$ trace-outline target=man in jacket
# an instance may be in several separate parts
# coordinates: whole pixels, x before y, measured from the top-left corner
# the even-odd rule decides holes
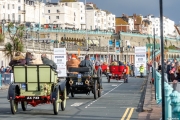
[[[124,72],[124,79],[125,79],[124,83],[128,83],[129,71],[129,67],[126,62]]]
[[[43,64],[48,65],[49,65],[54,69],[56,70],[57,68],[57,66],[55,62],[51,60],[48,59],[46,55],[47,54],[42,54],[41,57]]]
[[[86,55],[84,60],[82,60],[79,66],[82,67],[88,67],[89,68],[89,72],[87,72],[84,74],[93,75],[93,64],[90,60],[88,55]]]

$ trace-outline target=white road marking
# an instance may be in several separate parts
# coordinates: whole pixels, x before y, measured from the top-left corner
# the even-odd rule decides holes
[[[87,107],[90,108],[107,108],[105,107]]]
[[[75,103],[70,106],[79,106],[83,104],[84,103]]]
[[[114,86],[118,86],[116,85],[111,85]]]
[[[112,89],[106,93],[102,95],[102,96],[97,99],[93,101],[84,108],[89,108],[89,106],[96,102],[98,100],[102,97],[106,95],[111,92],[117,88],[121,85],[124,83],[122,83]]]

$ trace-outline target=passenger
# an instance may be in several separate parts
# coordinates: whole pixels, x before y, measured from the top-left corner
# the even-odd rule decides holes
[[[66,66],[67,64],[67,69],[70,69],[68,68],[73,67],[78,68],[80,63],[81,62],[77,59],[76,55],[72,54],[71,58],[68,62],[67,60]]]
[[[118,66],[118,64],[116,60],[115,60],[110,64],[113,66]]]
[[[32,54],[30,52],[26,52],[26,58],[25,56],[26,61],[26,65],[30,65],[30,64],[32,60]]]
[[[88,67],[89,68],[89,72],[85,72],[85,74],[92,75],[93,75],[93,69],[94,71],[93,66],[93,64],[90,60],[88,55],[86,55],[84,60],[82,60],[79,66],[82,67]]]
[[[15,55],[11,61],[10,60],[9,66],[20,65],[25,65],[26,63],[25,57],[20,53],[22,52],[16,52]]]
[[[51,60],[48,59],[46,55],[47,54],[42,54],[41,57],[43,64],[48,65],[49,65],[54,69],[56,70],[57,68],[57,66],[55,62]]]

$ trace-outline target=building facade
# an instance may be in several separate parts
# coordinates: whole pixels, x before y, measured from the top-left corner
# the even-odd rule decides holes
[[[44,15],[44,6],[45,4],[41,2],[37,1],[27,0],[3,0],[5,1],[0,1],[0,20],[4,20],[7,22],[5,23],[10,22],[27,24],[28,25],[32,23],[33,25],[38,24],[44,24],[46,21],[46,17]]]

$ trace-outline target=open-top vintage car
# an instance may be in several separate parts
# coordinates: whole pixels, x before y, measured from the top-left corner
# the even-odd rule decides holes
[[[88,71],[89,73],[89,68],[87,67],[82,67],[78,68],[69,68],[69,72],[67,77],[67,81],[66,85],[68,94],[70,93],[72,98],[76,94],[85,94],[89,95],[91,91],[94,95],[94,99],[96,99],[101,96],[101,88],[102,82],[101,84],[102,79],[101,77],[102,73],[98,72],[96,73],[100,74],[96,76],[87,74]]]
[[[61,104],[61,110],[64,111],[66,106],[67,93],[66,88],[66,81],[61,81],[60,83],[57,76],[57,72],[50,67],[51,66],[43,65],[32,65],[28,66],[13,66],[14,79],[14,83],[11,84],[8,91],[8,95],[7,99],[10,101],[10,105],[12,114],[16,113],[18,109],[18,103],[21,103],[22,111],[26,111],[28,103],[34,107],[38,105],[39,104],[53,104],[53,110],[55,115],[59,114],[58,113],[60,104]]]
[[[120,66],[111,66],[113,65],[109,66],[109,69],[110,73],[107,73],[108,84],[112,78],[113,79],[119,80],[124,79],[124,83],[125,81],[125,80],[123,72],[125,68],[124,65]]]

